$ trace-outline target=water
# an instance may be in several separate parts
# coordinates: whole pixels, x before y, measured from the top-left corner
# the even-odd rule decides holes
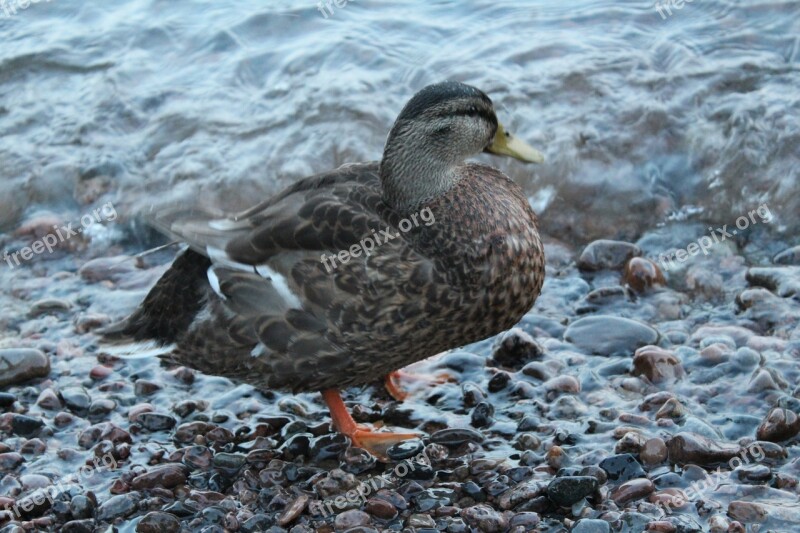
[[[166,267],[175,250],[166,249],[137,263],[124,258],[165,241],[143,225],[140,216],[158,203],[184,199],[240,210],[298,179],[349,162],[379,159],[388,129],[406,100],[424,85],[445,79],[465,81],[489,93],[505,126],[546,153],[545,165],[531,166],[481,155],[522,184],[539,214],[547,247],[548,279],[536,306],[520,325],[546,348],[537,378],[515,366],[510,387],[488,396],[497,413],[476,456],[532,461],[538,481],[552,478],[543,457],[566,431],[578,441],[561,442],[573,467],[593,463],[614,452],[620,425],[653,439],[693,430],[729,443],[753,436],[771,406],[796,406],[800,333],[796,270],[780,273],[780,287],[762,291],[746,280],[748,266],[768,263],[775,254],[798,243],[800,195],[800,6],[797,2],[694,0],[670,11],[645,1],[348,2],[322,14],[315,1],[239,1],[55,0],[33,4],[6,17],[0,2],[0,248],[11,253],[69,222],[86,230],[17,265],[5,257],[0,265],[0,348],[30,346],[50,354],[53,368],[48,379],[10,387],[20,411],[46,420],[48,452],[26,463],[24,471],[55,479],[72,474],[88,452],[74,443],[90,424],[108,420],[134,434],[125,467],[155,464],[182,447],[171,432],[144,432],[129,421],[129,409],[146,402],[159,412],[177,414],[184,399],[208,400],[208,408],[177,416],[178,423],[210,419],[231,430],[257,427],[261,417],[293,416],[308,425],[315,438],[325,438],[327,416],[317,394],[258,393],[220,378],[198,375],[192,380],[150,358],[124,362],[104,355],[90,331],[92,322],[118,318],[134,307]],[[350,390],[348,399],[391,425],[433,432],[443,427],[470,427],[462,386],[467,379],[485,391],[497,368],[485,365],[493,339],[463,349],[479,356],[460,371],[452,354],[420,365],[460,379],[390,410],[378,387]],[[661,346],[678,355],[688,376],[682,381],[654,386],[630,376],[628,359],[597,357],[563,338],[566,326],[587,314],[634,318],[658,329]],[[744,215],[749,223],[705,255],[669,267],[667,288],[637,295],[622,290],[619,271],[581,272],[574,266],[585,243],[602,237],[635,241],[651,259],[733,228]],[[697,498],[726,511],[733,500],[767,502],[791,514],[768,525],[788,528],[800,521],[797,504],[798,446],[787,446],[789,458],[772,462],[774,491],[725,473],[724,487]],[[104,416],[77,414],[64,427],[37,399],[43,390],[85,386],[93,401],[114,400],[116,407]],[[642,408],[645,396],[659,390],[673,391],[689,415],[656,419]],[[520,419],[531,412],[541,419],[534,431],[543,443],[528,455],[510,444]],[[548,376],[574,375],[582,391],[555,394]],[[105,473],[93,487],[105,502],[119,475]],[[0,497],[19,495],[15,474],[0,479]],[[671,467],[661,464],[648,472],[667,480]],[[150,381],[163,387],[149,395],[136,388]],[[674,484],[687,489],[693,475],[684,471]],[[707,529],[707,517],[690,510],[688,516]],[[27,441],[15,436],[6,442],[15,451]],[[88,377],[101,365],[109,377]],[[561,522],[550,513],[550,526],[557,532]],[[656,515],[642,499],[643,512]],[[94,257],[106,262],[83,266]]]
[[[348,2],[324,18],[314,2],[216,2],[113,1],[98,3],[55,0],[30,6],[0,21],[0,169],[4,194],[3,227],[12,227],[30,210],[76,209],[73,190],[90,180],[130,218],[166,194],[216,199],[226,185],[225,205],[245,204],[298,178],[347,162],[379,159],[387,130],[406,99],[425,84],[449,78],[474,84],[492,95],[504,123],[547,154],[547,163],[539,168],[492,160],[526,187],[550,234],[583,241],[602,236],[633,238],[688,206],[698,209],[693,218],[723,224],[766,202],[777,216],[776,231],[796,231],[800,158],[800,72],[800,9],[795,1],[743,2],[699,0],[661,16],[652,3],[631,1],[531,2]]]

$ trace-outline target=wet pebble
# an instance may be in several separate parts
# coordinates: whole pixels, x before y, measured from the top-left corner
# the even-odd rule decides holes
[[[703,466],[709,466],[721,463],[725,463],[738,454],[740,450],[738,446],[719,443],[711,439],[695,433],[682,432],[675,435],[667,441],[668,455],[669,461],[674,464],[682,465],[691,463]]]
[[[138,475],[131,482],[131,487],[135,490],[143,490],[157,488],[165,488],[169,489],[185,483],[187,478],[185,470],[181,465],[175,464],[164,464],[152,468],[146,472]]]
[[[649,479],[643,478],[638,478],[625,482],[612,492],[611,497],[618,506],[623,506],[629,502],[647,497],[650,494],[655,490],[653,483]]]
[[[590,271],[595,271],[607,269],[612,270],[621,270],[630,259],[635,256],[640,256],[642,252],[636,245],[627,242],[608,240],[603,239],[595,241],[586,246],[582,252],[578,261],[578,266],[581,270]]]
[[[176,425],[177,421],[173,416],[167,414],[152,412],[143,412],[136,417],[136,422],[149,431],[162,431],[171,429]]]
[[[796,265],[800,266],[800,245],[787,249],[777,254],[773,259],[773,263],[780,265]]]
[[[74,412],[79,413],[87,411],[91,403],[91,398],[87,391],[82,387],[66,387],[59,392],[66,406]]]
[[[387,520],[393,519],[397,516],[398,512],[397,508],[390,502],[382,499],[374,498],[370,498],[366,503],[364,511],[377,518]]]
[[[498,512],[488,505],[482,504],[473,506],[462,509],[461,516],[467,524],[483,532],[490,533],[498,533],[504,531],[508,526],[508,521],[504,515]],[[426,527],[434,527],[434,524]]]
[[[90,518],[95,508],[93,500],[85,495],[80,494],[71,498],[69,506],[70,512],[74,518],[81,519]]]
[[[437,431],[429,437],[432,443],[440,444],[449,447],[457,447],[469,442],[479,443],[483,442],[484,438],[482,434],[474,430],[463,428],[448,428]]]
[[[24,437],[32,437],[36,436],[44,425],[43,419],[36,417],[18,414],[13,414],[11,418],[11,429],[13,434]]]
[[[653,262],[648,259],[639,257],[635,257],[626,263],[623,278],[626,283],[637,292],[642,293],[651,288],[658,285],[665,285],[666,281],[659,267]]]
[[[779,442],[791,439],[800,434],[800,418],[792,410],[776,407],[769,412],[757,429],[757,439],[774,442]]]
[[[55,314],[62,313],[69,310],[71,308],[71,304],[66,300],[55,298],[44,298],[33,303],[28,312],[28,317],[33,318],[47,314]]]
[[[427,528],[435,528],[436,524],[434,520],[431,516],[424,514],[411,514],[406,521],[406,526],[410,528],[416,528],[417,530]]]
[[[494,408],[490,403],[484,402],[480,402],[473,410],[471,414],[471,425],[476,428],[481,428],[490,426],[493,422]]]
[[[50,372],[50,362],[49,357],[39,350],[26,348],[12,348],[8,349],[0,349],[0,387],[11,385],[17,385],[29,380],[48,376]]]
[[[609,523],[607,521],[598,519],[579,519],[570,531],[572,533],[608,533],[611,531]]]
[[[666,443],[660,438],[650,438],[645,442],[640,454],[640,458],[645,465],[652,466],[660,464],[666,461],[668,453]]]
[[[10,472],[15,470],[21,465],[25,462],[24,457],[20,454],[16,452],[7,452],[5,453],[0,453],[0,471],[5,472]]]
[[[150,512],[143,517],[138,523],[136,527],[136,533],[177,533],[180,529],[180,523],[176,517],[168,513],[162,512]]]
[[[51,410],[60,410],[63,406],[61,400],[52,388],[47,387],[40,393],[36,403],[44,409]]]
[[[596,478],[591,476],[565,476],[553,479],[547,487],[547,497],[554,503],[562,507],[569,507],[595,492],[598,488],[599,484]]]
[[[632,355],[639,347],[656,344],[659,337],[658,332],[653,328],[641,322],[630,319],[606,315],[596,315],[579,319],[572,323],[565,332],[564,336],[566,341],[570,342],[587,353],[596,355],[607,356]]]
[[[605,471],[610,481],[619,482],[624,482],[636,478],[644,477],[645,473],[640,464],[632,454],[621,454],[609,457],[600,462],[599,467]]]
[[[645,346],[636,350],[633,360],[633,375],[646,377],[652,383],[659,383],[673,381],[682,378],[685,374],[684,370],[679,359],[671,352],[656,346]]]
[[[6,408],[12,406],[16,400],[16,396],[14,394],[6,392],[0,392],[0,408]]]
[[[541,359],[544,353],[544,348],[538,343],[526,332],[519,328],[515,327],[501,335],[493,351],[491,359],[488,362],[494,365],[513,368],[520,368],[525,364],[533,360]]]
[[[124,518],[136,511],[140,497],[139,493],[135,492],[113,496],[101,504],[97,510],[96,519],[102,522],[110,522],[117,518]]]

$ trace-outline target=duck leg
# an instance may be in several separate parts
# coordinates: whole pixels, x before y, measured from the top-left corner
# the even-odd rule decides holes
[[[377,432],[365,426],[358,425],[348,411],[342,399],[338,389],[326,389],[321,391],[322,396],[330,411],[333,424],[337,431],[349,437],[353,445],[364,449],[382,461],[388,461],[386,451],[395,444],[403,441],[421,437],[416,433],[403,433]]]
[[[443,384],[449,382],[454,381],[453,377],[447,374],[440,375],[422,374],[413,373],[402,370],[396,370],[386,375],[384,383],[385,388],[394,399],[398,401],[404,401],[411,395],[401,385],[402,382],[413,382],[426,384],[430,386]]]

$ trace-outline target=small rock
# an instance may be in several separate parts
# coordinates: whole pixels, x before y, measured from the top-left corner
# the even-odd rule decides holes
[[[146,472],[135,477],[131,482],[131,488],[135,490],[141,490],[157,488],[165,488],[170,489],[186,482],[186,474],[184,469],[181,465],[175,464],[165,464],[157,466]]]
[[[633,375],[638,376],[644,376],[652,383],[659,383],[673,381],[680,379],[685,375],[683,368],[679,359],[672,353],[657,346],[648,345],[636,350],[633,361]]]
[[[131,493],[113,496],[103,503],[97,510],[97,520],[104,522],[110,522],[118,518],[124,518],[136,511],[140,497],[136,491]]]
[[[14,452],[7,452],[5,453],[0,453],[0,472],[9,472],[13,471],[26,461],[21,454]]]
[[[599,519],[588,519],[584,518],[579,520],[570,531],[570,533],[610,533],[610,526],[607,521]]]
[[[171,514],[163,512],[150,512],[143,517],[138,523],[136,527],[136,533],[179,533],[181,525],[177,518]]]
[[[168,430],[174,427],[177,422],[173,416],[166,414],[151,412],[143,412],[136,417],[136,422],[146,429],[153,432],[158,431]]]
[[[60,391],[65,404],[68,408],[74,412],[79,413],[87,411],[91,403],[91,398],[86,390],[82,387],[66,387]]]
[[[44,426],[44,422],[39,418],[28,416],[27,415],[13,414],[11,418],[11,429],[14,434],[27,438],[36,436],[41,428]]]
[[[653,261],[639,257],[634,257],[626,264],[623,278],[627,284],[637,292],[642,293],[651,288],[657,285],[665,285],[666,281],[659,267]]]
[[[790,248],[779,253],[773,258],[773,263],[780,265],[795,265],[800,266],[800,245],[799,245],[792,248]]]
[[[660,438],[651,438],[646,441],[640,453],[640,458],[645,465],[652,466],[658,465],[664,462],[667,458],[668,453],[666,443]]]
[[[598,482],[596,478],[591,476],[566,476],[553,479],[549,484],[547,488],[547,495],[550,500],[557,505],[563,507],[570,507],[584,498],[594,493],[598,488]]]
[[[526,332],[519,328],[515,327],[503,334],[495,346],[493,352],[491,359],[489,362],[496,366],[500,366],[512,368],[519,368],[529,361],[541,359],[544,353],[543,347],[538,343]]]
[[[689,464],[695,464],[701,466],[708,466],[728,462],[735,456],[739,454],[740,450],[739,446],[722,444],[698,434],[686,432],[682,432],[673,436],[667,443],[669,461],[674,464],[682,465]]]
[[[433,443],[440,444],[451,448],[459,446],[468,442],[473,442],[478,443],[483,442],[484,438],[480,433],[474,430],[463,428],[447,428],[434,432],[429,439]]]
[[[767,415],[757,430],[757,439],[766,441],[779,442],[791,439],[800,434],[800,418],[791,410],[775,407]]]
[[[604,315],[595,315],[579,319],[572,323],[565,332],[564,336],[566,340],[589,354],[607,356],[629,355],[644,346],[657,344],[659,337],[658,332],[646,324],[630,319]]]
[[[62,407],[62,403],[58,396],[52,388],[48,387],[41,392],[36,402],[37,405],[44,409],[51,410],[60,410]]]
[[[636,478],[642,478],[646,475],[639,462],[630,454],[622,454],[609,457],[600,462],[599,466],[606,472],[609,480],[619,482],[624,482]]]
[[[423,528],[435,528],[436,523],[433,518],[428,515],[420,514],[412,514],[406,521],[406,526],[410,528],[422,529]]]
[[[489,506],[482,504],[462,509],[461,515],[466,523],[482,532],[491,533],[499,533],[505,531],[508,526],[508,521],[505,516],[499,513]],[[435,522],[431,519],[430,525],[424,527],[435,527]]]
[[[643,498],[654,492],[655,488],[653,484],[649,479],[644,478],[640,478],[625,482],[612,492],[611,499],[619,506],[623,506],[629,502]]]
[[[365,511],[371,515],[384,520],[390,520],[396,517],[398,513],[396,507],[389,502],[382,499],[372,498],[366,502]]]
[[[0,349],[0,387],[4,387],[10,385],[18,385],[28,380],[48,376],[50,372],[50,360],[42,351],[34,349],[20,348],[13,348],[11,349]]]
[[[589,244],[583,251],[578,261],[578,268],[585,271],[612,270],[621,270],[624,266],[632,257],[642,255],[641,250],[635,245],[627,242],[608,240],[598,240]]]

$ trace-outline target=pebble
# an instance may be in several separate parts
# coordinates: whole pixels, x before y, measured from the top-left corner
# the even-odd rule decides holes
[[[534,340],[534,338],[522,329],[515,327],[501,335],[494,347],[491,359],[487,362],[499,366],[517,369],[520,368],[530,361],[541,359],[544,353],[544,348]]]
[[[621,270],[632,257],[642,255],[641,250],[635,245],[627,242],[608,240],[603,239],[595,241],[586,246],[582,252],[578,261],[578,268],[585,271],[612,270]]]
[[[650,382],[656,384],[675,381],[684,377],[685,373],[680,361],[673,353],[657,346],[648,345],[640,348],[636,350],[633,360],[633,375],[646,377]]]
[[[626,453],[608,457],[600,462],[599,467],[606,472],[609,481],[620,482],[624,482],[636,478],[644,477],[646,475],[641,465],[633,455]]]
[[[800,433],[800,418],[792,410],[776,407],[771,409],[757,429],[756,435],[758,440],[777,442],[785,441],[793,438]]]
[[[162,512],[150,512],[145,515],[138,523],[136,527],[136,533],[178,533],[181,527],[180,523],[176,517],[168,513]]]
[[[177,423],[176,419],[172,416],[167,414],[151,412],[143,412],[136,417],[136,422],[146,429],[154,432],[172,429]]]
[[[630,319],[605,315],[595,315],[579,319],[569,325],[564,335],[565,340],[573,344],[585,352],[593,355],[610,356],[631,355],[639,348],[657,343],[659,335],[655,329],[641,322]]]
[[[389,520],[395,518],[398,514],[397,508],[390,502],[382,499],[374,498],[370,498],[365,505],[365,512],[380,519]]]
[[[569,507],[595,492],[599,488],[598,480],[592,476],[565,476],[553,479],[548,485],[546,490],[548,498],[557,505],[563,507]]]
[[[16,400],[16,396],[13,394],[5,392],[0,392],[0,408],[6,408],[12,406]]]
[[[430,442],[453,448],[470,442],[477,443],[483,442],[484,438],[482,434],[474,430],[463,428],[450,428],[439,430],[430,436]]]
[[[360,526],[369,526],[372,522],[370,515],[362,511],[355,509],[348,510],[341,513],[336,516],[334,523],[337,530],[343,531]]]
[[[15,470],[26,461],[21,454],[14,452],[7,452],[5,453],[0,453],[0,471],[5,472],[10,472]]]
[[[170,489],[185,483],[187,479],[186,473],[183,467],[178,464],[171,463],[154,467],[147,471],[134,477],[130,484],[134,490],[143,490],[157,488],[165,488]]]
[[[33,379],[47,377],[51,369],[49,357],[39,350],[26,348],[12,348],[8,349],[0,349],[0,387],[12,385],[18,385],[26,381]]]
[[[658,465],[666,461],[668,454],[666,443],[660,438],[656,437],[647,440],[644,444],[640,453],[640,458],[645,465],[650,466]]]
[[[584,518],[577,521],[569,533],[610,533],[611,530],[608,521],[597,519],[588,519]]]
[[[665,285],[666,281],[660,268],[651,260],[639,257],[634,257],[628,261],[625,267],[623,278],[626,283],[637,292],[642,293],[658,285]]]
[[[668,457],[670,462],[677,465],[692,464],[703,466],[711,466],[722,463],[726,463],[739,454],[740,450],[739,446],[724,444],[715,441],[711,439],[695,433],[682,432],[675,435],[667,441]]]
[[[480,504],[465,508],[461,511],[461,516],[466,523],[482,532],[491,533],[499,533],[505,531],[508,526],[508,521],[506,517],[489,506],[484,504]],[[434,522],[425,527],[436,527]]]
[[[787,249],[777,254],[773,259],[773,263],[780,265],[796,265],[800,266],[800,245]]]
[[[418,530],[424,528],[433,528],[437,525],[434,520],[431,516],[423,514],[411,514],[406,521],[406,526],[410,528],[415,528]]]
[[[102,522],[110,522],[118,518],[124,518],[136,511],[140,497],[139,493],[135,492],[113,496],[100,505],[96,514],[96,519]]]
[[[44,409],[51,410],[60,410],[63,406],[61,400],[52,388],[46,387],[39,395],[37,399],[36,404]]]
[[[87,411],[91,403],[91,398],[87,391],[82,387],[66,387],[59,392],[66,406],[75,413],[81,413]]]
[[[55,298],[47,298],[36,301],[31,306],[27,314],[28,318],[33,318],[48,314],[56,314],[65,312],[70,309],[71,305],[68,301]]]
[[[647,497],[650,494],[655,490],[654,484],[649,479],[643,478],[628,480],[611,493],[611,497],[618,506],[623,506],[629,502]]]
[[[13,414],[11,417],[11,430],[13,434],[27,438],[36,436],[44,425],[44,423],[40,418],[18,414]]]

